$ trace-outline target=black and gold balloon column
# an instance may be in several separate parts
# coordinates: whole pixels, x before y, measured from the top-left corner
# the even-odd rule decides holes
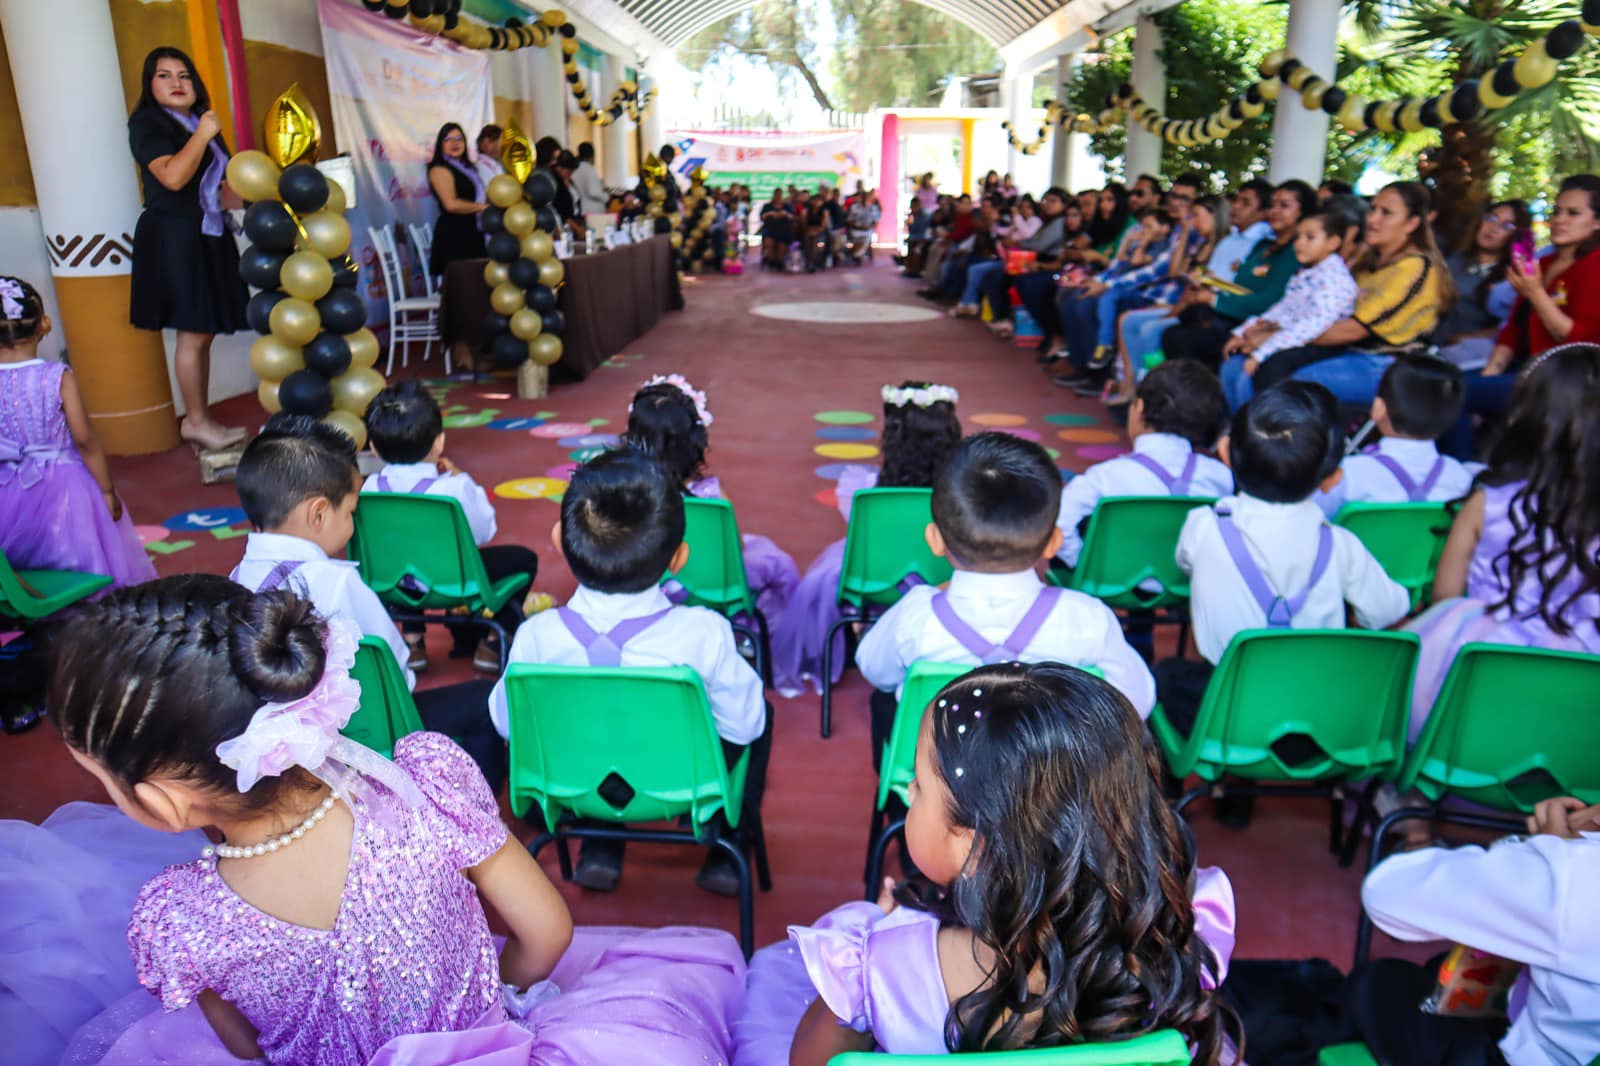
[[[684,195],[682,235],[676,246],[680,248],[687,269],[698,271],[710,270],[717,267],[711,243],[710,231],[714,218],[715,206],[704,184],[708,173],[702,168],[696,168],[690,175],[690,188]]]
[[[554,235],[560,232],[560,221],[552,205],[559,180],[547,169],[533,169],[533,153],[523,133],[512,123],[503,137],[502,160],[508,172],[491,180],[486,191],[491,205],[481,216],[489,260],[483,275],[489,288],[491,309],[486,324],[486,356],[499,367],[515,368],[528,359],[545,368],[561,360],[564,319],[556,295],[564,280],[564,264],[555,256]]]

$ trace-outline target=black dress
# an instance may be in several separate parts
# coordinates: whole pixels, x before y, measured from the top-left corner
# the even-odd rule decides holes
[[[168,328],[201,334],[224,334],[246,329],[245,309],[248,292],[239,273],[239,249],[231,233],[215,237],[203,235],[199,191],[206,168],[221,165],[209,152],[191,180],[177,192],[164,187],[149,170],[150,161],[180,152],[192,135],[161,109],[138,109],[128,119],[129,145],[139,169],[145,207],[136,225],[133,242],[130,321],[136,328],[154,330]]]
[[[443,278],[448,264],[458,260],[484,258],[486,254],[484,237],[478,227],[478,215],[453,214],[445,211],[437,193],[432,192],[441,212],[435,223],[429,266],[430,275]],[[471,180],[454,167],[444,166],[455,182],[455,197],[459,200],[471,202],[476,200],[477,188]],[[431,178],[428,186],[433,192]]]

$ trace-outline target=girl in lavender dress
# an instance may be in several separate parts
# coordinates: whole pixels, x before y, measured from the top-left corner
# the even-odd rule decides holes
[[[1417,739],[1458,649],[1474,641],[1600,654],[1600,345],[1574,344],[1550,349],[1531,364],[1515,385],[1505,426],[1471,492],[1455,518],[1434,581],[1435,604],[1408,627],[1423,640],[1412,703],[1411,740]]]
[[[38,358],[38,345],[53,327],[38,292],[28,283],[12,277],[0,277],[0,549],[13,568],[74,570],[109,575],[118,586],[154,579],[155,572],[116,492],[108,463],[89,421],[74,375],[64,364]]]
[[[881,390],[884,424],[881,440],[882,468],[848,466],[840,473],[835,490],[839,511],[848,524],[853,494],[872,487],[931,487],[933,475],[963,435],[954,409],[959,395],[953,387],[909,380],[899,386],[885,386]],[[785,698],[799,696],[808,682],[820,693],[822,652],[827,633],[839,617],[838,588],[846,541],[842,537],[826,547],[810,565],[791,598],[788,610],[773,622],[772,645],[775,687]],[[844,634],[836,633],[831,683],[838,682],[844,666]]]
[[[1234,944],[1233,890],[1219,869],[1196,869],[1188,831],[1161,796],[1154,745],[1128,701],[1111,685],[1071,666],[1015,663],[978,668],[943,688],[923,717],[905,832],[907,849],[921,873],[914,883],[898,887],[886,879],[880,901],[845,903],[811,927],[791,926],[788,941],[759,951],[751,961],[745,1004],[735,1025],[735,1066],[822,1066],[833,1054],[853,1050],[922,1055],[1108,1042],[1170,1027],[1188,1038],[1196,1063],[1212,1066],[1235,1055],[1223,1023],[1231,1014],[1216,994]]]
[[[623,441],[659,459],[685,488],[685,494],[697,498],[724,499],[718,478],[706,474],[705,457],[708,446],[708,429],[714,420],[707,406],[705,393],[696,389],[680,375],[655,375],[633,396]],[[782,614],[800,577],[793,559],[766,536],[742,534],[743,558],[749,587],[756,597],[758,611],[770,622]]]
[[[63,1061],[120,1066],[230,1062],[240,1058],[307,1064],[506,1062],[557,1064],[626,1061],[648,1046],[652,1063],[723,1062],[745,968],[730,936],[707,930],[575,930],[560,894],[502,823],[494,798],[471,760],[444,736],[423,732],[400,739],[391,762],[339,735],[361,696],[349,675],[358,637],[284,590],[255,595],[220,576],[189,574],[115,592],[69,621],[52,649],[50,706],[73,759],[99,780],[120,810],[79,817],[78,841],[128,838],[121,865],[137,865],[146,827],[190,844],[190,859],[157,873],[132,900],[115,895],[125,876],[108,877],[94,901],[100,914],[121,912],[140,990],[116,1002],[77,1032]],[[80,871],[63,851],[54,869],[38,868],[67,826],[3,828],[0,870],[31,881],[24,913],[7,912],[0,950],[7,963],[0,1014],[8,1022],[8,1062],[48,1062],[74,1012],[103,1007],[117,982],[104,979],[108,950],[76,928],[86,875],[105,876],[108,862]],[[510,932],[498,953],[484,913],[491,904]],[[24,1001],[39,972],[58,976],[53,984]],[[210,846],[196,830],[210,827],[224,842]]]

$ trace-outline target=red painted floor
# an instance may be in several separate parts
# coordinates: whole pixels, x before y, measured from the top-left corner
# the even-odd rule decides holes
[[[880,385],[913,377],[951,384],[961,390],[960,412],[969,431],[1003,423],[1038,433],[1067,469],[1081,470],[1104,456],[1092,449],[1125,440],[1098,405],[1052,385],[1028,352],[994,339],[980,325],[943,319],[906,325],[839,325],[786,322],[753,316],[749,308],[765,302],[877,300],[924,307],[884,260],[879,265],[806,276],[746,275],[685,279],[686,311],[667,320],[581,384],[563,386],[542,401],[517,400],[509,381],[451,385],[443,401],[448,413],[480,428],[451,428],[447,453],[490,489],[508,480],[542,476],[570,459],[558,441],[480,427],[483,421],[545,413],[550,422],[585,423],[572,434],[620,432],[631,393],[651,374],[679,372],[707,391],[715,422],[709,459],[747,530],[771,536],[803,566],[844,530],[836,510],[815,498],[832,486],[814,468],[837,460],[816,454],[819,410],[849,409],[878,414]],[[819,739],[817,698],[774,699],[778,721],[765,812],[775,889],[756,900],[757,942],[767,942],[840,902],[859,896],[873,781],[867,750],[867,688],[852,672],[836,698],[834,737]],[[1234,881],[1240,909],[1238,957],[1326,957],[1345,967],[1352,951],[1360,875],[1340,869],[1328,851],[1326,806],[1307,800],[1263,800],[1248,831],[1225,830],[1198,804],[1194,822],[1202,862],[1224,866]],[[736,905],[698,890],[691,882],[702,856],[693,849],[632,847],[619,891],[609,896],[566,889],[578,922],[652,925],[689,922],[737,930]],[[92,780],[70,761],[46,726],[19,737],[0,737],[0,816],[40,820],[63,801],[101,799]],[[231,485],[201,486],[188,450],[113,462],[118,484],[137,522],[155,525],[189,511],[236,506]],[[499,542],[528,544],[542,556],[539,586],[565,599],[574,582],[549,541],[557,507],[550,500],[501,498]],[[241,526],[168,534],[155,561],[161,573],[230,570],[242,552]],[[434,664],[423,685],[467,678],[469,668],[444,661],[444,641],[434,635]],[[228,421],[258,425],[264,417],[250,397],[230,401],[221,411]],[[1089,415],[1094,422],[1071,427],[1044,420],[1049,416]],[[439,366],[412,364],[411,373],[438,374]]]

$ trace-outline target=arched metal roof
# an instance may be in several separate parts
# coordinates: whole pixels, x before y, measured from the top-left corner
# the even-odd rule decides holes
[[[698,32],[753,5],[754,0],[615,0],[616,4],[640,23],[669,48],[676,48]],[[1068,0],[916,0],[973,28],[998,47],[1016,38],[1067,4]]]

